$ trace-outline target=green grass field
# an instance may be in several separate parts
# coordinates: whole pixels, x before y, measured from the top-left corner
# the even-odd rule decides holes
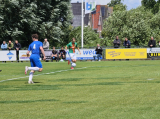
[[[29,62],[19,63],[0,63],[0,69],[4,70],[0,74],[0,119],[158,119],[160,115],[160,61],[107,61],[105,62],[78,62],[75,70],[69,70],[69,67],[67,63],[43,63],[44,69],[42,73],[35,73],[36,76],[33,77],[33,81],[37,83],[33,84],[28,84],[28,78],[24,74],[24,68],[26,65],[30,65]]]

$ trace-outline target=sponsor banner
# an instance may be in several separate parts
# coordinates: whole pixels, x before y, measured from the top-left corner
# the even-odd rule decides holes
[[[0,51],[0,61],[16,61],[16,51],[12,50],[10,51]]]
[[[19,50],[19,60],[22,61],[29,61],[30,60],[29,57],[28,58],[26,54],[28,50]],[[30,54],[31,56],[31,51]]]
[[[95,49],[80,49],[81,53],[81,55],[80,55],[78,50],[76,49],[75,51],[77,59],[78,60],[93,60],[94,59],[93,56],[96,55]],[[19,53],[19,60],[22,61],[29,61],[29,57],[27,57],[26,52],[27,54],[27,50],[20,50]],[[46,60],[51,60],[52,50],[46,50],[48,51],[43,51],[45,52]],[[66,56],[66,60],[70,59],[69,54],[68,56],[69,51],[68,49]],[[58,49],[55,50],[60,51]],[[99,58],[102,59],[102,58],[103,57]],[[31,56],[31,53],[30,54]]]
[[[75,51],[77,59],[78,60],[93,60],[94,59],[93,56],[97,54],[96,53],[95,49],[80,49],[81,53],[81,56],[78,50],[76,49]],[[69,51],[67,51],[66,58],[66,60],[70,59],[69,54],[68,56]],[[102,57],[101,58],[102,60]],[[96,59],[97,59],[97,58],[96,57]]]
[[[143,59],[147,58],[147,49],[106,49],[106,59]]]
[[[147,48],[147,58],[160,58],[160,48]]]

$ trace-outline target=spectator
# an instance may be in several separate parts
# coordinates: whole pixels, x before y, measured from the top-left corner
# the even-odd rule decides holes
[[[118,36],[116,36],[116,38],[113,43],[114,44],[114,48],[119,48],[121,43],[121,41],[120,41]],[[120,61],[122,60],[120,59],[119,59]],[[114,60],[115,62],[115,59]]]
[[[126,48],[130,48],[131,44],[129,40],[127,39],[129,38],[125,38],[125,40],[123,46]]]
[[[123,46],[126,48],[130,48],[131,46],[131,44],[129,40],[127,39],[129,38],[125,38],[125,40]],[[129,59],[125,59],[128,61],[129,61]]]
[[[7,50],[7,46],[6,41],[3,41],[2,45],[1,46],[2,51],[3,50]]]
[[[10,41],[12,40],[9,40],[8,47],[7,46],[8,50],[13,50],[14,48],[14,46],[12,42]]]
[[[43,44],[43,49],[45,50],[49,50],[49,41],[48,43],[47,38],[45,38]]]
[[[100,60],[101,62],[100,58],[102,57],[102,53],[103,51],[102,46],[101,48],[99,44],[97,44],[97,46],[95,50],[96,51],[96,55],[94,57],[94,61],[95,61],[97,56],[99,62]]]
[[[17,62],[19,62],[19,51],[21,48],[21,44],[17,42],[19,41],[17,40],[16,39],[14,46],[14,48],[16,51]]]
[[[113,43],[114,44],[114,48],[119,48],[121,43],[121,42],[118,37],[117,35],[116,38]]]
[[[52,61],[55,60],[56,60],[57,63],[58,60],[58,54],[57,56],[58,52],[59,51],[55,50],[55,46],[54,48],[53,46],[52,54],[51,58],[52,56]]]
[[[155,47],[156,47],[156,42],[152,36],[151,39],[148,43],[148,47],[152,48]]]
[[[66,53],[63,47],[61,47],[61,50],[59,52],[59,58],[63,58],[61,60],[63,63],[64,59],[65,61]]]
[[[1,46],[2,51],[3,50],[7,50],[7,46],[6,41],[3,41],[2,45]],[[2,61],[5,62],[6,64],[6,61]]]

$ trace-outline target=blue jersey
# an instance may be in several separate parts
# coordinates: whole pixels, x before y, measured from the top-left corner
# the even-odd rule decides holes
[[[43,45],[42,42],[38,41],[36,41],[32,42],[29,46],[28,51],[29,51],[33,52],[31,53],[37,55],[40,57],[40,52],[41,54],[40,47],[44,46]]]

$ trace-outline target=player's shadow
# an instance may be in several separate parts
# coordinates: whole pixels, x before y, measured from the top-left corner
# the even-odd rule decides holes
[[[33,82],[36,84],[43,83],[41,82]]]
[[[34,84],[39,84],[43,82],[41,82],[34,82]],[[28,84],[28,82],[25,82],[25,84]]]

